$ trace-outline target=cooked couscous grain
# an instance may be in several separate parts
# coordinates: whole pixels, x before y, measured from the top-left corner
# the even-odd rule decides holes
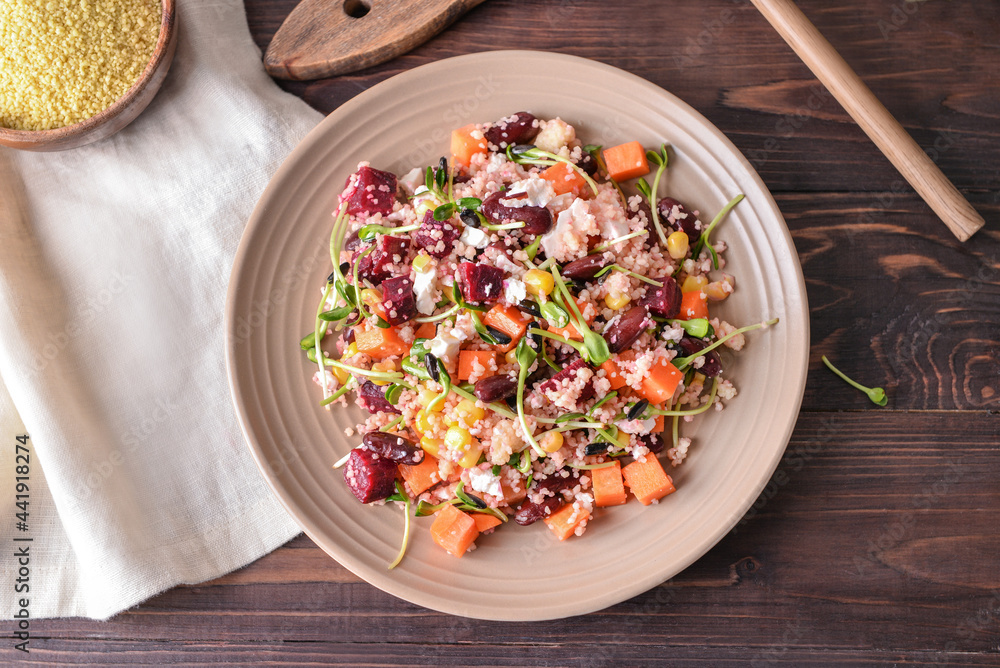
[[[0,126],[21,130],[48,130],[80,122],[106,109],[134,84],[150,61],[160,30],[162,8],[160,0],[3,0],[0,4]]]

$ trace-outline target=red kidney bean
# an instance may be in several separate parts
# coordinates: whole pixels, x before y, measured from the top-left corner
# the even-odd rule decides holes
[[[475,396],[481,401],[488,403],[502,400],[515,395],[517,391],[517,380],[511,376],[503,375],[495,375],[480,379],[475,385],[474,392]]]
[[[608,264],[604,257],[603,253],[596,253],[580,258],[569,263],[561,270],[561,275],[565,278],[571,280],[589,280],[594,278],[596,274]]]
[[[492,224],[503,224],[522,221],[525,223],[521,231],[526,234],[538,235],[546,233],[551,229],[553,222],[552,213],[545,207],[526,206],[518,207],[508,207],[501,204],[501,199],[512,199],[505,191],[501,191],[488,196],[481,206],[481,211]]]
[[[527,112],[518,112],[510,116],[500,119],[483,133],[488,142],[504,150],[509,146],[528,142],[538,134],[539,130],[535,123],[535,117]]]
[[[393,434],[375,431],[364,434],[361,445],[380,456],[398,464],[407,464],[412,465],[420,463],[424,457],[424,451],[406,438]]]
[[[608,344],[609,350],[613,353],[620,353],[627,349],[640,336],[644,329],[648,314],[646,306],[638,305],[633,307],[620,317],[618,321],[606,330],[603,335]]]
[[[538,503],[534,502],[529,499],[522,503],[515,513],[514,518],[517,523],[524,526],[532,524],[550,514],[561,506],[563,501],[560,491],[571,487],[578,483],[578,478],[573,475],[564,478],[559,475],[553,474],[543,480],[536,481],[529,490],[529,494],[542,490],[548,490],[552,492],[553,496],[546,496]]]
[[[708,377],[716,377],[722,372],[721,360],[716,351],[712,350],[704,355],[704,364],[696,370]],[[702,340],[689,336],[685,334],[680,341],[680,348],[684,351],[684,355],[688,356],[696,354],[709,345]]]
[[[700,223],[695,216],[688,211],[685,206],[675,199],[668,197],[664,197],[658,201],[657,207],[660,218],[665,227],[669,227],[675,230],[684,232],[688,235],[689,239],[692,244],[701,235]],[[669,222],[669,217],[675,205],[680,215],[680,219],[674,222]]]

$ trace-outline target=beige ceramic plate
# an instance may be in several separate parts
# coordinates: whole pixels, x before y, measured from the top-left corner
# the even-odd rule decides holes
[[[504,51],[458,57],[416,68],[367,90],[332,113],[292,152],[264,192],[245,231],[232,275],[227,304],[227,365],[234,401],[251,451],[272,489],[310,537],[339,562],[376,587],[422,606],[463,616],[503,620],[539,620],[586,613],[626,600],[672,577],[708,551],[744,514],[771,476],[788,442],[803,395],[808,353],[808,313],[802,273],[787,229],[765,185],[735,147],[706,119],[672,95],[635,76],[597,62],[551,53]],[[738,292],[714,312],[733,323],[744,324],[779,316],[780,325],[750,334],[743,355],[726,358],[740,395],[721,413],[712,412],[683,428],[695,441],[686,464],[671,473],[679,490],[655,507],[634,503],[597,511],[584,536],[559,543],[542,522],[527,528],[512,524],[478,540],[478,549],[457,560],[432,543],[428,530],[432,518],[418,518],[407,557],[395,571],[386,570],[398,550],[403,523],[400,509],[359,505],[331,465],[359,441],[343,433],[361,414],[340,409],[330,413],[317,406],[321,396],[297,341],[311,329],[322,285],[330,269],[328,243],[336,197],[361,159],[401,175],[411,167],[431,164],[447,152],[449,130],[467,123],[489,121],[523,109],[545,118],[559,116],[574,125],[585,142],[610,145],[634,139],[651,148],[668,139],[673,152],[664,190],[711,217],[738,191],[747,196],[716,234],[729,244],[729,268],[737,277]]]

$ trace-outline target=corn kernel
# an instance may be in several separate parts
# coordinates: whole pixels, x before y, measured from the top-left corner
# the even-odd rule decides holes
[[[376,305],[381,305],[382,299],[382,293],[376,289],[367,288],[362,290],[361,295],[362,302],[371,308]]]
[[[550,273],[537,269],[531,269],[525,273],[523,280],[527,292],[535,296],[548,295],[554,290],[554,278]]]
[[[605,303],[607,307],[613,310],[619,310],[628,304],[631,299],[629,295],[624,293],[609,293],[605,298]]]
[[[350,373],[347,371],[338,367],[331,366],[329,370],[336,379],[341,386],[345,385],[348,381],[350,377]]]
[[[485,410],[476,405],[476,403],[466,399],[462,399],[456,407],[455,411],[459,416],[463,418],[466,423],[470,425],[484,418],[485,416]]]
[[[702,274],[697,276],[688,276],[685,280],[682,286],[682,292],[690,292],[702,290],[708,285],[708,278]]]
[[[435,414],[429,414],[424,410],[419,410],[416,415],[415,422],[415,427],[419,433],[423,434],[433,430],[437,421],[430,416]]]
[[[667,249],[670,257],[676,260],[682,259],[687,256],[689,249],[689,239],[686,233],[682,231],[674,231],[667,239]]]
[[[723,301],[732,293],[734,289],[732,276],[726,274],[722,280],[718,281],[714,281],[705,286],[704,291],[708,299],[715,301]]]
[[[426,387],[422,387],[419,391],[417,400],[420,405],[427,408],[440,394]]]
[[[420,447],[428,454],[437,457],[440,449],[440,442],[423,435],[420,440]]]
[[[372,370],[378,372],[392,372],[396,370],[394,362],[387,360],[378,362],[372,365]],[[370,380],[376,385],[383,386],[389,385],[391,381],[382,379],[370,378]]]
[[[516,349],[512,349],[506,353],[505,357],[505,361],[509,364],[518,364],[517,358]]]
[[[446,445],[453,450],[465,450],[472,442],[472,437],[468,430],[453,424],[447,431],[444,440]]]
[[[433,260],[430,255],[422,252],[413,260],[412,265],[416,272],[423,273],[429,271],[432,266]]]
[[[342,359],[346,359],[358,354],[358,348],[356,343],[351,343],[345,350],[344,354]]]
[[[458,464],[464,468],[472,468],[478,464],[482,451],[481,447],[478,442],[473,442],[466,453],[459,459]]]
[[[706,380],[706,376],[703,374],[697,372],[693,374],[692,384],[701,384],[703,385]]]
[[[564,443],[563,433],[555,431],[548,431],[541,435],[538,439],[539,446],[547,453],[553,453],[561,449]]]

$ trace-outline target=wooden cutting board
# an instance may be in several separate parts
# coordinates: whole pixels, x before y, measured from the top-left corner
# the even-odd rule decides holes
[[[469,10],[486,0],[303,0],[286,19],[272,40],[264,57],[265,67],[271,76],[282,79],[309,80],[345,74],[390,60],[420,45],[441,31]]]

